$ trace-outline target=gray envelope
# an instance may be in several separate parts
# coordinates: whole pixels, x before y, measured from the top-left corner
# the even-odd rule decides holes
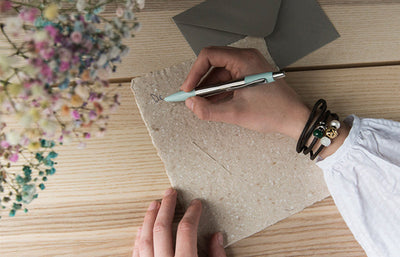
[[[247,36],[264,37],[271,55],[278,67],[283,68],[324,45],[339,37],[339,35],[319,5],[315,0],[236,0],[208,0],[172,18],[196,54],[204,47],[214,45],[228,45]]]

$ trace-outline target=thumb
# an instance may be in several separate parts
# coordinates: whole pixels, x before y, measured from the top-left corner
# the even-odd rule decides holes
[[[226,257],[226,254],[223,245],[223,236],[221,232],[217,232],[219,233],[216,233],[212,236],[209,248],[209,256],[212,257]]]
[[[218,103],[214,103],[202,97],[195,96],[195,97],[188,98],[185,102],[186,106],[191,110],[192,110],[197,117],[202,120],[215,121],[230,123],[235,123],[235,117],[237,114],[235,106],[232,100]]]

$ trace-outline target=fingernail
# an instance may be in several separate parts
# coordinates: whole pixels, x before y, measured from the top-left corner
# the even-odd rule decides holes
[[[172,194],[176,191],[172,188],[170,188],[166,190],[164,194],[164,196],[167,196]]]
[[[202,202],[198,199],[193,199],[195,200],[192,200],[190,205],[195,205],[200,203]]]
[[[194,101],[190,98],[188,98],[185,102],[186,106],[191,110],[193,110]]]
[[[184,86],[186,83],[187,79],[185,79],[185,80],[182,84],[180,88],[182,91],[184,87]]]
[[[150,205],[148,209],[148,211],[150,211],[156,209],[158,205],[158,202],[157,201],[153,201]]]
[[[221,232],[218,232],[217,235],[217,239],[220,246],[223,246],[223,236]]]

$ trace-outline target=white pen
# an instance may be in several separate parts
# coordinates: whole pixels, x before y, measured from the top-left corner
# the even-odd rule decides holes
[[[236,90],[241,88],[254,86],[262,84],[274,82],[277,78],[278,79],[285,77],[285,73],[280,71],[281,72],[270,72],[258,74],[247,76],[242,79],[227,83],[191,91],[189,92],[180,91],[171,95],[170,95],[163,99],[168,102],[174,102],[185,101],[187,98],[195,96],[201,96],[205,97],[217,94],[228,91]]]

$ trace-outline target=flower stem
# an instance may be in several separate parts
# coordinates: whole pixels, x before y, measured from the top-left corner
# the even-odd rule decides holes
[[[28,59],[28,56],[27,56],[19,50],[21,49],[17,47],[11,40],[8,36],[4,29],[5,25],[4,23],[0,23],[0,29],[2,33],[6,39],[12,46],[16,51],[16,55],[19,55],[26,59]]]
[[[30,7],[39,9],[40,10],[44,9],[40,6],[35,5],[23,2],[13,1],[9,1],[12,3],[17,5]]]

